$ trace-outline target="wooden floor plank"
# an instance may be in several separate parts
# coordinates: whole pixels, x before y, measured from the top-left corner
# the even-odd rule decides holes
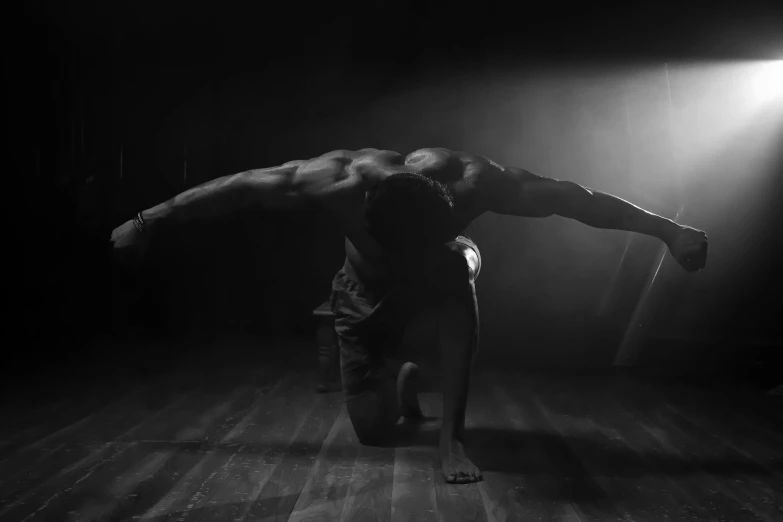
[[[645,402],[627,386],[615,386],[607,396],[607,404],[611,400],[624,415],[631,418],[643,429],[654,437],[662,449],[661,453],[655,456],[655,464],[679,485],[687,489],[690,496],[712,516],[722,516],[734,521],[758,522],[764,519],[743,501],[744,493],[729,482],[722,482],[708,473],[702,463],[709,458],[705,442],[695,443],[687,436],[665,421],[667,420],[655,412],[660,408],[659,400]]]
[[[395,447],[377,447],[361,445],[352,472],[342,514],[339,520],[343,522],[389,522],[391,517],[391,506],[394,472]]]
[[[153,422],[144,422],[134,430],[130,441],[110,445],[111,450],[90,467],[81,471],[76,479],[48,481],[28,502],[19,505],[3,516],[0,520],[28,520],[47,519],[71,512],[86,513],[91,517],[101,519],[146,503],[154,503],[165,491],[160,491],[160,484],[181,471],[183,465],[195,465],[203,444],[209,437],[229,429],[225,422],[243,408],[248,407],[253,395],[251,387],[230,388],[226,390],[197,393],[164,416],[156,416]]]
[[[663,475],[637,451],[647,443],[642,434],[630,444],[624,437],[623,432],[606,423],[607,411],[601,397],[586,377],[551,376],[540,380],[544,383],[537,386],[534,402],[552,424],[564,434],[564,438],[589,470],[597,477],[602,477],[605,489],[611,500],[628,520],[688,520],[694,513],[681,511],[681,506],[693,500],[682,492],[674,481]]]
[[[608,379],[579,379],[569,378],[569,385],[580,393],[591,397],[595,405],[592,411],[596,423],[604,429],[613,430],[642,458],[644,463],[640,468],[636,463],[628,465],[627,473],[634,473],[648,475],[658,474],[670,484],[668,491],[681,501],[675,510],[669,512],[669,517],[673,520],[748,520],[748,513],[732,498],[720,491],[709,486],[709,477],[702,473],[700,469],[679,455],[676,449],[662,439],[663,429],[645,421],[639,413],[622,408],[617,401]]]
[[[774,431],[764,428],[762,419],[758,419],[758,410],[743,402],[751,399],[737,399],[731,391],[721,392],[713,387],[707,388],[697,385],[653,385],[647,380],[639,380],[623,376],[623,381],[629,385],[652,386],[673,409],[679,412],[690,421],[708,431],[718,434],[730,444],[740,453],[779,476],[783,476],[783,447]],[[778,416],[783,416],[781,411]]]
[[[132,443],[116,457],[96,467],[89,477],[84,477],[68,490],[69,494],[58,498],[30,520],[48,519],[53,514],[72,513],[76,519],[103,520],[126,519],[125,514],[141,512],[147,506],[155,502],[179,480],[180,476],[201,461],[206,452],[205,441],[208,433],[221,430],[218,424],[222,419],[233,414],[236,402],[244,406],[249,397],[246,389],[240,388],[237,392],[216,404],[203,404],[202,408],[193,415],[194,421],[187,423],[169,439],[141,441]]]
[[[519,374],[510,374],[499,378],[505,388],[499,386],[495,387],[496,399],[506,404],[509,417],[517,428],[530,434],[526,441],[530,448],[529,474],[533,477],[534,488],[539,496],[561,502],[569,501],[580,518],[586,521],[618,521],[624,519],[605,490],[605,481],[589,472],[555,427],[547,419],[535,404],[534,397],[539,391],[530,378]]]
[[[443,476],[438,454],[437,442],[442,420],[442,395],[438,393],[421,393],[420,398],[421,405],[425,415],[438,418],[437,422],[431,423],[421,428],[422,437],[433,441],[432,450],[436,456],[437,467],[434,471],[434,484],[439,520],[443,522],[486,521],[487,516],[482,497],[478,484],[448,484]],[[468,448],[468,457],[471,452]]]
[[[478,377],[472,388],[466,419],[467,439],[474,457],[474,463],[481,469],[484,479],[479,485],[489,521],[545,521],[580,522],[581,519],[567,499],[554,499],[539,492],[537,475],[541,469],[536,463],[538,456],[538,447],[529,443],[532,434],[521,422],[519,418],[512,420],[515,414],[507,396],[497,397],[494,390],[497,375],[491,374]]]
[[[394,448],[361,447],[347,415],[342,394],[314,395],[315,369],[287,373],[270,366],[254,381],[248,381],[253,371],[241,376],[228,373],[191,391],[169,385],[178,393],[153,406],[142,386],[122,388],[124,394],[84,403],[100,409],[82,412],[81,422],[65,425],[27,420],[5,434],[16,446],[0,464],[0,522],[51,520],[143,520],[352,521],[434,522],[543,520],[569,522],[601,520],[658,521],[772,522],[783,519],[783,440],[771,418],[778,406],[774,401],[755,407],[756,392],[727,390],[627,377],[599,379],[561,375],[521,375],[513,372],[481,374],[474,379],[466,418],[468,454],[485,474],[483,483],[451,486],[443,481],[437,449],[440,420],[425,422]],[[425,414],[441,417],[442,396],[428,392],[420,395]],[[41,406],[37,411],[54,415],[57,408]],[[48,431],[34,442],[21,437]]]
[[[646,424],[661,429],[660,437],[665,438],[681,457],[691,462],[710,477],[704,482],[728,497],[735,499],[743,507],[743,511],[749,520],[754,518],[775,521],[783,517],[783,482],[781,478],[740,453],[720,437],[720,432],[708,431],[695,424],[667,404],[661,389],[647,389],[629,380],[616,384],[614,396],[622,406],[640,412]]]
[[[710,386],[712,390],[717,389],[720,393],[712,393],[721,404],[728,399],[736,412],[749,421],[763,425],[767,434],[783,446],[783,397],[772,395],[747,383],[735,386],[724,388],[719,385]],[[734,396],[736,402],[730,400]]]
[[[640,375],[630,370],[620,371],[620,377],[648,387],[660,388],[672,393],[673,398],[699,404],[708,409],[721,412],[725,418],[740,419],[747,424],[765,440],[778,447],[783,446],[783,398],[768,394],[747,382],[718,377],[706,378],[690,381],[680,378],[645,375]]]
[[[31,378],[24,389],[17,385],[13,388],[4,390],[4,395],[13,394],[5,406],[3,423],[0,427],[0,469],[9,457],[16,457],[18,453],[46,445],[51,446],[48,441],[56,434],[66,434],[69,429],[77,428],[83,424],[84,419],[139,389],[146,384],[128,376],[119,376],[110,379],[104,376],[94,377],[89,387],[85,389],[76,389],[76,384],[67,381],[60,385],[50,382],[43,377]],[[4,474],[0,470],[0,478]]]
[[[340,520],[359,451],[359,444],[345,407],[343,407],[323,445],[322,449],[316,460],[313,471],[308,478],[295,505],[288,522],[330,522]]]
[[[125,448],[130,437],[146,423],[154,423],[168,415],[174,414],[188,400],[193,397],[189,394],[182,394],[172,398],[172,402],[162,409],[150,413],[143,408],[129,410],[127,417],[113,424],[109,422],[102,424],[106,430],[96,429],[97,438],[93,438],[93,432],[84,431],[73,441],[65,439],[52,448],[42,447],[40,451],[19,455],[19,472],[0,486],[3,501],[0,510],[0,517],[17,508],[20,503],[29,504],[44,495],[43,490],[57,491],[64,488],[76,480],[94,466],[113,457]],[[120,405],[109,417],[109,421],[118,415],[122,417],[124,411]],[[135,421],[135,425],[127,426]]]
[[[439,469],[433,445],[438,441],[431,436],[435,434],[435,420],[399,426],[404,435],[395,451],[394,472],[391,505],[391,522],[437,522],[438,518],[435,488],[435,473]],[[426,437],[429,432],[430,440]]]
[[[650,390],[662,397],[669,409],[679,414],[693,424],[717,436],[747,458],[754,461],[778,477],[783,477],[783,445],[778,442],[778,434],[760,427],[758,423],[767,420],[758,418],[765,415],[783,417],[783,411],[773,411],[760,414],[757,409],[748,406],[744,408],[736,405],[732,407],[723,406],[738,400],[733,398],[730,391],[722,392],[697,386],[681,386],[651,383],[646,381],[638,382],[634,379],[623,378],[628,385]],[[752,400],[757,394],[742,400]],[[783,409],[783,400],[779,403]]]
[[[136,427],[156,415],[163,415],[174,410],[186,398],[186,394],[172,394],[165,400],[169,403],[163,408],[159,407],[161,400],[157,399],[154,405],[150,405],[149,394],[155,393],[158,388],[153,386],[141,386],[136,390],[92,415],[76,429],[69,430],[48,437],[48,441],[42,445],[36,443],[26,451],[20,451],[14,456],[8,459],[2,467],[4,478],[0,483],[0,506],[4,507],[18,501],[29,494],[49,478],[60,474],[62,470],[78,471],[73,466],[80,462],[85,466],[102,458],[103,454],[112,450],[111,443],[127,440],[131,437]]]
[[[88,398],[78,405],[66,401],[66,411],[62,409],[62,401],[56,401],[60,406],[50,410],[42,409],[41,414],[47,417],[40,419],[37,427],[19,433],[24,439],[17,440],[12,452],[0,464],[0,484],[4,483],[19,472],[47,457],[53,450],[68,442],[76,440],[87,442],[94,432],[121,420],[117,413],[132,405],[137,405],[142,402],[150,386],[140,385],[108,404],[97,398],[102,394],[96,393],[92,398]],[[67,425],[61,425],[65,419],[70,419],[78,410],[80,417]],[[60,428],[53,431],[48,429],[56,424]],[[39,437],[43,432],[47,433]]]
[[[342,394],[323,394],[312,400],[317,406],[305,420],[292,443],[285,449],[282,461],[275,467],[274,471],[257,496],[245,505],[241,514],[241,520],[286,522],[290,516],[306,483],[324,443],[344,405]]]
[[[172,491],[169,499],[164,499],[142,516],[144,520],[174,520],[185,517],[190,521],[231,520],[241,520],[249,504],[256,500],[278,466],[284,459],[287,449],[295,440],[308,418],[315,409],[322,407],[323,403],[313,392],[314,372],[291,371],[280,387],[255,406],[226,444],[226,451],[214,455],[209,468],[214,470],[203,473],[198,487],[185,489],[183,495]]]
[[[63,394],[53,395],[46,400],[40,399],[28,403],[22,398],[15,401],[12,397],[4,406],[7,416],[13,422],[5,423],[0,427],[0,441],[3,441],[12,436],[18,431],[28,429],[40,423],[40,419],[56,409],[65,409],[77,399],[74,397]],[[17,393],[25,393],[24,391],[16,389]],[[8,393],[8,389],[3,391]]]
[[[69,424],[61,413],[71,410],[77,399],[70,397],[63,397],[58,400],[53,400],[49,403],[21,413],[11,413],[4,421],[0,435],[0,468],[2,468],[7,459],[13,456],[24,447],[40,440]],[[79,420],[81,416],[75,420]]]

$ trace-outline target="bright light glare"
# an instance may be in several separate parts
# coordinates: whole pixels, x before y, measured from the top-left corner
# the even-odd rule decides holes
[[[759,101],[769,101],[775,97],[783,96],[783,59],[778,61],[768,62],[763,65],[761,70],[754,79],[756,96]]]

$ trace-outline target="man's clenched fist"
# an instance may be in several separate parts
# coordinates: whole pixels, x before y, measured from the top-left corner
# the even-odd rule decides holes
[[[668,242],[668,246],[672,254],[679,264],[688,271],[696,271],[704,268],[706,264],[708,245],[707,237],[705,232],[697,229],[685,226],[681,226],[680,230]]]

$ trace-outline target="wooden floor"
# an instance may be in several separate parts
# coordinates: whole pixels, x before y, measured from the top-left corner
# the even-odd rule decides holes
[[[282,365],[225,367],[213,372],[181,372],[142,383],[123,383],[77,398],[57,396],[31,410],[19,408],[7,414],[0,436],[0,522],[102,520],[394,521],[617,520],[640,521],[783,521],[783,401],[750,388],[695,385],[615,374],[586,376],[485,372],[476,377],[467,414],[469,453],[484,473],[485,481],[471,485],[446,485],[442,479],[436,457],[437,419],[408,434],[396,449],[359,446],[339,394],[315,395],[315,371]],[[421,396],[425,414],[439,415],[441,398],[432,392]]]

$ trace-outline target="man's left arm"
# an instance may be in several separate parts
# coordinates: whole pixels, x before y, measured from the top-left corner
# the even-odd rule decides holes
[[[705,268],[707,253],[707,237],[703,231],[682,225],[664,217],[654,214],[618,197],[568,181],[562,181],[539,176],[522,169],[501,168],[488,178],[485,186],[487,209],[498,213],[532,217],[542,217],[557,215],[577,220],[591,227],[635,232],[658,238],[666,244],[677,261],[689,272]]]

